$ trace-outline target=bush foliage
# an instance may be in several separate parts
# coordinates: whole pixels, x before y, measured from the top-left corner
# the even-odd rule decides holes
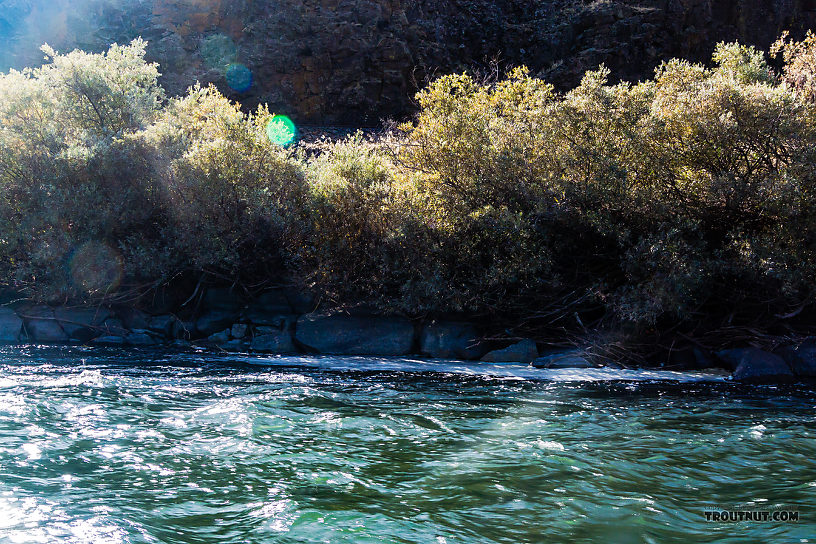
[[[646,325],[715,316],[784,313],[812,296],[816,263],[816,109],[813,90],[814,38],[799,43],[782,38],[774,47],[785,63],[780,75],[769,67],[762,52],[736,43],[718,45],[709,67],[674,59],[659,66],[652,81],[610,84],[605,67],[587,73],[578,87],[563,95],[519,67],[500,80],[484,80],[465,74],[442,76],[417,95],[419,114],[389,136],[373,141],[358,135],[307,151],[270,144],[264,129],[272,116],[264,107],[247,114],[212,88],[192,87],[186,96],[167,99],[157,82],[158,67],[144,61],[145,43],[138,40],[100,54],[46,52],[44,67],[0,76],[0,264],[7,285],[40,299],[105,299],[134,286],[156,286],[184,273],[254,286],[286,278],[301,282],[335,302],[364,302],[407,313],[462,311],[556,320],[580,311]]]

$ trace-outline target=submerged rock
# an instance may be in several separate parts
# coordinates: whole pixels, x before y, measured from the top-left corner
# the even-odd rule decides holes
[[[532,363],[534,367],[553,369],[580,368],[592,368],[595,366],[589,362],[582,350],[568,350],[549,354],[535,359]]]
[[[473,324],[468,323],[445,321],[433,321],[424,327],[420,336],[420,351],[422,355],[436,358],[459,359],[470,360],[478,358],[486,352],[476,328]]]
[[[794,376],[789,365],[780,356],[755,348],[736,348],[717,352],[717,356],[733,368],[732,377],[738,381],[771,381],[788,380]]]
[[[21,335],[23,323],[22,319],[10,308],[0,308],[0,342],[4,342],[13,343],[19,341]]]
[[[344,355],[365,355],[396,356],[409,354],[413,343],[414,331],[412,323],[406,318],[396,317],[329,315],[310,315],[301,316],[296,323],[296,340],[305,347],[318,353]]]
[[[503,363],[529,363],[538,357],[538,352],[536,344],[533,340],[525,339],[521,341],[502,349],[490,351],[481,358],[482,362]]]

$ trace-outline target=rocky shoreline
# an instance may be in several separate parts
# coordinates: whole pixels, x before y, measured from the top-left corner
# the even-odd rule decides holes
[[[477,361],[494,364],[523,364],[541,368],[587,368],[619,365],[615,362],[601,360],[582,349],[541,350],[533,339],[485,340],[477,323],[459,319],[410,319],[404,316],[383,315],[364,310],[333,312],[318,309],[311,298],[296,290],[282,288],[269,291],[249,302],[225,289],[210,289],[202,298],[198,309],[185,318],[174,312],[149,312],[132,307],[78,307],[23,304],[0,307],[0,343],[15,345],[36,344],[76,344],[105,346],[176,347],[203,347],[226,351],[289,355],[294,354],[376,356],[416,356],[438,359]],[[784,346],[770,353],[753,347],[729,349],[710,354],[694,349],[694,361],[681,370],[727,370],[736,381],[770,382],[810,380],[816,378],[816,338],[797,345]]]

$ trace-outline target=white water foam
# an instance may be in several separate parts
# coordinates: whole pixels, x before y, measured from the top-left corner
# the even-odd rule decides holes
[[[519,364],[499,364],[445,360],[427,360],[407,358],[387,358],[344,356],[244,356],[230,357],[230,360],[243,362],[254,365],[275,367],[292,366],[342,371],[427,372],[479,376],[515,380],[537,380],[567,382],[610,381],[671,381],[678,382],[721,381],[726,378],[721,374],[701,372],[685,372],[654,370],[636,370],[605,368],[571,369],[545,369]]]

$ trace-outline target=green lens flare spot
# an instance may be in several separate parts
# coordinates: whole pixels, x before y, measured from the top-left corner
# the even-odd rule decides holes
[[[281,146],[286,146],[295,141],[297,131],[295,125],[287,116],[281,115],[274,115],[268,122],[266,126],[266,132],[269,139],[272,143]]]

